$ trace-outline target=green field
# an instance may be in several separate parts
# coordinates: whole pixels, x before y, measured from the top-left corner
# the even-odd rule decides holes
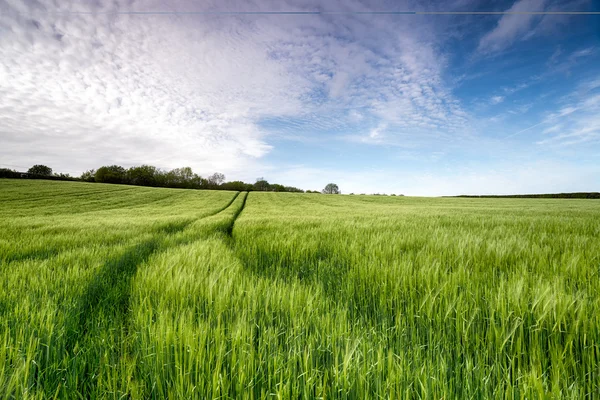
[[[182,190],[50,181],[0,180],[0,398],[90,398],[133,399],[390,398],[458,399],[477,398],[600,398],[600,202],[594,200],[426,198]]]

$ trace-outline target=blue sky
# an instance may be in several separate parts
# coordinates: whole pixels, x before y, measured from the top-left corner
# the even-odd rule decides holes
[[[345,193],[400,193],[411,195],[493,194],[581,191],[600,191],[600,15],[505,14],[501,15],[394,15],[368,14],[373,11],[400,11],[453,12],[600,11],[599,4],[589,1],[558,2],[553,0],[420,2],[350,1],[151,1],[66,1],[56,5],[50,0],[0,0],[0,166],[21,169],[40,162],[73,175],[106,164],[134,165],[148,163],[164,168],[190,166],[202,176],[220,170],[230,179],[253,181],[257,178],[313,190],[335,181]],[[321,15],[234,14],[251,11],[327,11]]]

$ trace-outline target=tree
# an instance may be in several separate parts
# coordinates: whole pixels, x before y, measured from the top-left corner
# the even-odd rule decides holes
[[[218,186],[222,184],[225,180],[225,175],[221,173],[217,172],[215,172],[215,173],[208,177],[208,181],[211,186]]]
[[[126,171],[123,167],[116,165],[112,165],[110,166],[103,166],[99,168],[96,172],[94,177],[96,182],[105,183],[126,183]]]
[[[286,191],[284,186],[280,184],[271,184],[270,187],[271,190],[275,192],[284,192]]]
[[[94,182],[95,180],[95,172],[97,172],[93,169],[83,172],[80,178],[83,181],[90,182]]]
[[[304,193],[304,190],[295,187],[289,186],[285,186],[284,188],[286,192],[291,192]]]
[[[22,175],[18,172],[17,171],[6,168],[0,168],[0,178],[20,178],[21,176]]]
[[[128,182],[134,185],[147,186],[156,186],[157,182],[156,176],[157,174],[157,168],[153,166],[147,165],[141,165],[143,166],[131,167],[127,172]]]
[[[243,181],[233,181],[229,182],[226,182],[220,185],[220,189],[226,190],[239,191],[250,191],[253,189],[253,185],[251,184],[244,183]]]
[[[52,168],[49,167],[44,165],[33,165],[27,172],[30,174],[44,176],[51,176],[52,174]]]
[[[341,194],[341,193],[337,184],[333,183],[330,183],[326,185],[322,192],[325,194]]]
[[[270,189],[270,185],[263,177],[257,179],[254,185],[254,190],[259,191],[267,191]]]
[[[200,179],[197,175],[193,173],[191,167],[184,167],[182,168],[176,168],[164,174],[164,186],[168,187],[183,188],[190,188]]]

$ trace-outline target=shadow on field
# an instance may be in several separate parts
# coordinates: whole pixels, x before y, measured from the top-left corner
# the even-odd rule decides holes
[[[67,338],[66,348],[70,351],[79,342],[101,321],[109,321],[115,327],[122,325],[125,321],[129,306],[129,299],[132,286],[131,281],[137,271],[138,266],[146,261],[155,253],[161,250],[165,245],[164,241],[169,236],[182,232],[197,219],[187,219],[164,224],[154,229],[155,233],[153,237],[130,248],[120,255],[106,262],[84,290],[77,307],[66,322]],[[201,219],[216,215],[230,207],[238,196],[238,191],[226,205]],[[185,244],[185,240],[177,244]]]
[[[129,248],[118,256],[107,261],[84,289],[74,310],[67,314],[65,322],[65,333],[63,339],[48,348],[53,350],[40,354],[35,374],[45,396],[58,395],[59,390],[66,390],[62,395],[78,393],[81,397],[85,393],[93,393],[97,380],[102,358],[109,354],[114,359],[120,359],[122,350],[114,346],[120,336],[127,332],[127,317],[132,285],[131,280],[135,275],[139,265],[143,263],[160,248],[166,234],[160,234]],[[105,331],[113,340],[102,340],[102,347],[91,346]],[[61,384],[70,379],[73,375],[77,376],[76,383],[70,382],[69,390]],[[83,364],[80,360],[86,360]]]
[[[105,368],[115,368],[125,359],[131,356],[126,343],[130,328],[129,313],[133,284],[138,268],[155,255],[164,251],[199,240],[203,233],[195,227],[188,230],[192,224],[217,215],[227,210],[227,221],[215,225],[220,234],[232,231],[233,224],[242,209],[229,209],[241,193],[237,192],[226,204],[210,213],[193,218],[177,220],[152,226],[145,232],[144,239],[120,252],[107,260],[95,271],[86,286],[82,288],[73,308],[65,314],[64,333],[45,340],[47,351],[41,352],[37,357],[32,375],[45,397],[52,397],[57,393],[83,396],[94,392]],[[40,254],[40,256],[55,256],[56,254]],[[213,229],[213,223],[208,223],[209,228]]]
[[[42,261],[53,257],[59,254],[61,250],[60,248],[49,248],[38,248],[22,251],[15,251],[0,258],[0,264],[5,263],[18,262],[30,260]]]
[[[151,239],[140,243],[129,249],[124,253],[105,263],[99,272],[86,287],[80,299],[76,310],[71,316],[71,320],[66,323],[68,339],[66,348],[70,350],[74,345],[92,329],[98,319],[108,319],[114,322],[121,320],[127,312],[131,287],[131,280],[137,271],[137,267],[148,259],[160,246],[161,237],[154,237]]]

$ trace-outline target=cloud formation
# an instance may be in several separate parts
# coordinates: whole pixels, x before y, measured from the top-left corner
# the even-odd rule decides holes
[[[106,163],[136,164],[151,163],[167,168],[190,165],[200,170],[236,172],[270,152],[269,135],[293,131],[296,124],[310,131],[346,131],[362,118],[366,135],[381,123],[409,129],[412,134],[434,129],[443,132],[459,129],[467,118],[440,78],[444,67],[443,55],[435,51],[435,34],[414,21],[381,18],[376,29],[361,16],[322,17],[201,15],[149,15],[127,14],[132,11],[289,10],[314,9],[315,5],[270,2],[252,3],[231,2],[223,3],[172,1],[168,3],[132,1],[60,3],[44,0],[23,2],[11,0],[0,5],[0,136],[4,144],[1,156],[7,160],[28,158],[32,161],[52,162],[56,167],[84,169]],[[276,132],[264,130],[260,122],[270,118],[283,121]],[[358,2],[349,6],[360,11],[366,7]],[[330,4],[343,10],[344,4]]]
[[[485,52],[494,52],[504,49],[520,38],[526,37],[533,25],[541,20],[540,16],[533,15],[513,14],[506,14],[501,17],[494,29],[489,32],[482,37],[479,42],[479,50]],[[537,11],[544,11],[544,7],[548,2],[548,0],[518,0],[506,11],[513,13]]]
[[[598,58],[597,41],[556,42],[537,52],[529,38],[551,32],[551,17],[502,15],[493,27],[484,26],[489,17],[332,14],[314,15],[252,15],[205,13],[220,11],[348,11],[476,9],[483,4],[471,1],[422,5],[381,0],[318,1],[314,0],[167,0],[0,0],[0,167],[46,163],[57,171],[75,174],[105,164],[133,165],[147,163],[163,168],[190,166],[202,176],[220,170],[230,179],[252,180],[258,176],[305,188],[317,188],[306,178],[336,180],[355,191],[384,191],[412,192],[390,187],[384,175],[398,177],[417,194],[469,192],[463,182],[469,174],[460,168],[472,160],[509,160],[515,153],[530,161],[528,150],[551,152],[598,142],[597,89],[589,88],[564,97],[583,78],[582,72]],[[554,0],[519,0],[509,10],[554,10],[560,5]],[[503,189],[511,179],[488,167],[490,184]],[[513,46],[531,56],[526,60],[502,51]],[[423,181],[449,190],[422,190]],[[587,0],[572,0],[570,8]],[[398,164],[411,172],[394,170]]]
[[[600,78],[581,84],[577,91],[575,91],[563,99],[563,103],[559,109],[549,115],[543,120],[544,128],[542,132],[544,137],[536,143],[540,145],[555,146],[563,147],[584,144],[590,145],[600,143]]]

